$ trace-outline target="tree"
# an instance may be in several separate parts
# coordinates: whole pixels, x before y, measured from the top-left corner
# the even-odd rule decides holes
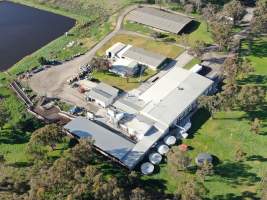
[[[247,110],[251,110],[253,109],[264,102],[265,102],[266,91],[261,87],[260,86],[252,85],[243,85],[245,86],[241,86],[241,88],[237,98],[238,98],[238,105]]]
[[[267,200],[267,173],[265,173],[261,181],[261,200]]]
[[[134,189],[131,191],[131,194],[129,199],[132,200],[148,200],[150,199],[144,190],[138,187]]]
[[[223,20],[219,21],[215,20],[215,21],[210,22],[210,24],[212,36],[214,40],[218,45],[221,51],[222,50],[225,48],[228,48],[232,40],[232,25]]]
[[[49,63],[47,59],[46,58],[42,56],[43,57],[39,57],[38,59],[38,63],[41,65],[45,65]]]
[[[237,79],[241,79],[245,77],[251,72],[253,72],[253,69],[250,62],[247,59],[239,58],[238,55],[234,55],[226,58],[223,64],[223,65],[221,73],[223,77],[227,82],[228,83],[232,83],[236,82]]]
[[[235,160],[238,162],[243,161],[245,158],[247,154],[240,148],[240,147],[239,145],[235,153]]]
[[[217,11],[218,11],[218,6],[214,4],[208,3],[202,10],[202,15],[207,22],[207,31],[209,31],[209,24],[213,21],[215,20]]]
[[[197,179],[189,179],[191,180],[186,180],[181,184],[177,190],[175,195],[178,199],[183,200],[202,200],[204,195],[208,192],[204,185],[196,180]]]
[[[56,145],[56,144],[62,141],[62,139],[65,135],[62,131],[62,130],[58,125],[54,124],[49,124],[51,125],[47,125],[41,128],[36,130],[32,135],[30,140],[30,144],[33,144],[45,146],[49,145],[52,149],[53,151]]]
[[[0,100],[0,129],[3,128],[4,125],[8,122],[9,118],[9,114],[5,106],[4,105],[3,100]]]
[[[110,63],[109,60],[103,57],[95,57],[91,60],[90,65],[94,71],[99,71],[103,72],[107,71],[110,67]]]
[[[89,138],[83,138],[85,139],[80,139],[78,144],[71,149],[70,150],[70,159],[75,163],[77,167],[81,167],[85,166],[90,163],[95,159],[95,154],[93,150],[93,140]]]
[[[221,104],[222,98],[218,98],[220,97],[218,95],[215,95],[211,96],[203,96],[199,97],[198,102],[200,109],[201,107],[207,109],[211,115],[211,118],[213,118],[215,113],[216,112],[220,110],[221,106]]]
[[[224,5],[223,12],[225,13],[227,17],[231,17],[233,19],[233,23],[236,24],[237,20],[241,20],[245,13],[245,8],[241,5],[240,1],[236,0],[233,0],[228,3]]]
[[[184,8],[185,12],[189,14],[194,12],[195,8],[193,4],[188,4],[184,5]]]
[[[213,164],[211,162],[205,161],[204,162],[204,163],[198,167],[197,174],[201,179],[201,180],[205,181],[205,177],[208,176],[213,175],[214,173]]]
[[[196,41],[193,45],[189,51],[193,54],[197,56],[197,57],[201,57],[203,54],[205,50],[205,43],[203,41],[197,40]]]
[[[182,171],[186,170],[189,166],[191,162],[191,160],[188,156],[187,157],[185,152],[181,152],[178,148],[173,148],[167,155],[168,164],[169,164],[174,173],[177,173],[177,171]]]
[[[95,188],[95,198],[98,200],[112,200],[116,199],[117,200],[121,200],[125,199],[124,196],[123,190],[118,185],[117,179],[113,177],[114,178],[110,178],[107,182],[102,182],[102,185],[101,183],[100,187]]]
[[[255,118],[251,124],[250,132],[251,130],[253,133],[258,134],[260,133],[261,125],[261,121],[257,118]]]
[[[189,45],[189,39],[188,35],[184,34],[183,33],[180,37],[180,42],[186,49]]]
[[[0,154],[0,165],[3,165],[5,162],[6,161],[4,155]]]
[[[267,1],[265,0],[260,0],[258,1],[257,2],[256,7],[253,13],[253,17],[250,24],[251,30],[251,34],[252,32],[253,36],[258,34],[259,33],[266,33],[267,31],[267,11],[266,13],[267,7]]]

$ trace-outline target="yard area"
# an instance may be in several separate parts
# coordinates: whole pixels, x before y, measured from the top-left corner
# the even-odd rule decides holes
[[[98,57],[104,55],[106,50],[114,44],[118,42],[121,42],[125,44],[129,44],[152,52],[161,54],[169,58],[175,58],[179,55],[184,51],[184,49],[175,45],[164,43],[166,42],[161,42],[145,37],[138,36],[125,34],[118,34],[114,37],[101,48],[97,53]]]
[[[203,110],[199,110],[194,116],[192,120],[193,127],[191,129],[192,137],[182,142],[189,145],[193,148],[188,153],[193,160],[199,152],[207,152],[215,156],[220,160],[219,164],[215,166],[215,175],[207,178],[205,185],[209,191],[207,198],[214,200],[225,200],[234,199],[238,200],[249,199],[259,199],[259,186],[261,179],[267,168],[267,153],[266,149],[267,139],[267,119],[266,104],[260,106],[257,110],[251,111],[246,113],[238,110],[230,112],[220,112],[216,114],[214,119],[209,118],[209,114]],[[266,50],[267,38],[263,37],[255,40],[251,53],[248,54],[248,47],[246,42],[243,43],[242,50],[242,54],[250,60],[256,71],[248,77],[242,84],[257,84],[267,87],[267,55]],[[161,164],[159,173],[153,175],[142,177],[146,182],[159,182],[164,183],[162,187],[167,193],[171,193],[175,191],[183,181],[183,177],[188,176],[195,176],[191,173],[183,174],[182,172],[180,177],[173,177],[167,164]],[[250,127],[251,121],[257,116],[262,122],[262,128],[259,136],[251,132]],[[235,152],[239,146],[246,154],[246,160],[242,162],[237,162],[234,160]]]
[[[93,72],[93,77],[110,85],[120,89],[124,91],[129,91],[136,88],[144,81],[148,79],[157,73],[158,72],[150,69],[146,69],[144,73],[141,77],[132,77],[128,79],[128,83],[127,80],[127,79],[114,74],[109,72]]]

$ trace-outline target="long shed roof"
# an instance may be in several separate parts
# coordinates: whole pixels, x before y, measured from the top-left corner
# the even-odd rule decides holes
[[[144,7],[133,10],[128,16],[128,19],[132,21],[133,21],[146,25],[162,30],[177,34],[188,24],[192,21],[192,19],[188,17],[178,14],[149,7]]]
[[[120,160],[133,148],[135,144],[132,142],[118,135],[110,130],[99,125],[98,124],[83,117],[77,117],[66,125],[63,127],[73,134],[81,138],[91,137],[95,142],[94,144],[95,146],[103,151],[108,154],[111,155]]]

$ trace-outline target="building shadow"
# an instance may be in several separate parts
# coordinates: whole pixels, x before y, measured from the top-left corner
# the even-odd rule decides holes
[[[203,124],[205,124],[206,120],[207,122],[210,117],[210,113],[206,110],[207,109],[201,108],[193,115],[192,119],[191,117],[192,126],[188,132],[189,134],[188,139],[193,139],[196,132],[201,128]]]
[[[180,34],[189,34],[193,32],[198,29],[201,23],[197,21],[194,20],[192,21],[185,26],[179,33]]]

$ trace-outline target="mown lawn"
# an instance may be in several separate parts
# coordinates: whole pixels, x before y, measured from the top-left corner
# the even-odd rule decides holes
[[[201,61],[197,58],[193,58],[193,59],[183,67],[186,69],[190,69],[195,65],[200,63]]]
[[[121,42],[125,44],[129,44],[134,46],[137,47],[145,49],[149,51],[161,54],[169,58],[175,58],[179,55],[184,51],[184,49],[180,47],[162,42],[156,41],[146,37],[142,37],[138,36],[123,34],[119,34],[115,36],[102,47],[97,53],[98,57],[104,55],[106,50],[114,44],[118,42]]]
[[[219,159],[219,164],[215,166],[215,175],[209,178],[205,181],[205,185],[209,191],[207,199],[225,200],[234,199],[238,200],[249,199],[258,199],[259,195],[259,184],[263,175],[267,168],[267,153],[266,149],[267,139],[267,106],[261,104],[258,109],[247,113],[239,110],[230,112],[220,112],[216,114],[214,119],[209,118],[209,114],[203,110],[199,110],[194,116],[192,120],[193,126],[190,131],[193,137],[182,141],[193,148],[188,152],[190,157],[194,159],[198,153],[207,152],[215,156]],[[266,37],[256,39],[250,54],[247,53],[248,47],[245,41],[242,46],[242,55],[247,57],[255,68],[255,72],[242,82],[242,84],[258,84],[267,87],[267,67]],[[171,173],[166,163],[160,166],[159,172],[151,176],[146,176],[142,178],[149,182],[159,181],[164,184],[163,187],[166,192],[171,193],[175,191],[184,178],[183,174],[178,177],[174,177]],[[256,135],[250,131],[250,127],[251,121],[257,116],[262,122],[262,127],[260,135]],[[235,152],[238,147],[241,147],[243,151],[247,153],[245,162],[236,162],[234,159]]]
[[[120,89],[124,91],[129,91],[133,89],[138,87],[141,83],[151,77],[157,73],[156,71],[148,69],[146,69],[144,73],[141,77],[130,77],[127,83],[127,79],[114,74],[109,72],[93,72],[93,77],[103,82],[113,86]]]

